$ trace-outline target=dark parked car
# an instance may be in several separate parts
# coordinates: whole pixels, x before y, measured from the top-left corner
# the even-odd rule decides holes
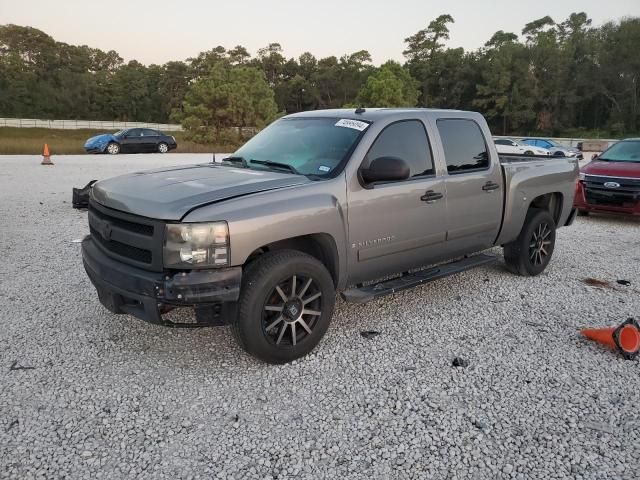
[[[617,142],[582,168],[577,185],[574,203],[579,215],[587,215],[591,212],[597,212],[614,213],[640,216],[640,138],[634,138]]]
[[[85,150],[89,153],[107,153],[111,154],[126,153],[156,152],[165,153],[176,148],[177,144],[175,138],[156,130],[145,128],[133,128],[120,131],[114,134],[102,134],[91,138],[87,140],[84,146]]]

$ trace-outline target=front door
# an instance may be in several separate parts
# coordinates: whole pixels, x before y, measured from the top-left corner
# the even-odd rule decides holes
[[[437,129],[440,136],[448,174],[446,178],[447,204],[447,242],[452,252],[470,252],[490,247],[497,237],[502,218],[504,188],[500,162],[498,158],[491,158],[485,137],[479,125],[471,119],[446,118],[437,120]]]
[[[143,138],[141,135],[143,129],[135,128],[127,131],[123,138],[121,142],[121,150],[125,153],[136,153],[141,151]]]
[[[433,158],[425,127],[420,119],[400,121],[389,125],[380,133],[364,159],[362,167],[366,168],[373,159],[388,156],[401,158],[410,165],[410,178],[403,181],[364,185],[348,193],[349,282],[354,283],[376,279],[388,274],[401,272],[421,265],[444,244],[446,235],[446,209],[444,179],[436,175]]]

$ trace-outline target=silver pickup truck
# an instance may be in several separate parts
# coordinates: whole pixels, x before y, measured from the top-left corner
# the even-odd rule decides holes
[[[239,343],[248,352],[269,363],[283,363],[305,355],[317,345],[329,326],[338,291],[346,301],[360,303],[494,261],[495,257],[479,252],[503,245],[506,267],[519,275],[537,275],[545,269],[553,253],[557,227],[569,225],[576,215],[572,207],[578,168],[575,158],[498,157],[484,117],[474,112],[424,109],[360,109],[307,112],[286,116],[270,125],[223,162],[167,168],[133,173],[98,182],[92,189],[88,213],[90,232],[81,245],[84,265],[103,305],[113,312],[129,314],[156,323],[177,327],[229,323]],[[165,317],[174,307],[196,307],[194,322],[176,323]]]

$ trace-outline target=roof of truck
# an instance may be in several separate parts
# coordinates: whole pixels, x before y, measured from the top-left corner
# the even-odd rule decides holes
[[[474,112],[467,112],[460,110],[422,108],[362,108],[360,109],[350,108],[348,109],[336,109],[316,110],[296,113],[288,115],[284,118],[305,117],[323,117],[336,118],[342,117],[360,119],[371,121],[395,114],[423,112],[436,113],[449,113],[453,112],[464,113],[476,113]]]

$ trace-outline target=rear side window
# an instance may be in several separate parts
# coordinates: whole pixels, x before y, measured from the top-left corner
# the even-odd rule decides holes
[[[489,168],[489,157],[484,137],[480,128],[474,121],[463,119],[441,119],[436,122],[443,145],[447,169],[450,174],[463,173],[470,171],[485,169]]]
[[[158,136],[159,134],[157,131],[149,129],[144,129],[143,131],[143,135],[146,136]]]
[[[408,120],[391,124],[384,129],[377,138],[367,154],[367,164],[379,157],[399,157],[410,165],[410,177],[415,177],[434,174],[433,162],[428,139],[424,126],[419,120]]]

